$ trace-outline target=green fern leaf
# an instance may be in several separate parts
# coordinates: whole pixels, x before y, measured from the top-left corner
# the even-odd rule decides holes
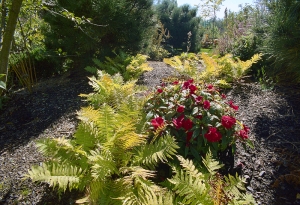
[[[177,155],[178,161],[179,159],[180,164],[184,169],[186,171],[193,177],[198,178],[203,178],[203,174],[200,172],[199,171],[193,163],[193,161],[191,160],[185,159],[181,156]]]
[[[168,136],[165,136],[161,137],[152,144],[148,144],[144,146],[139,149],[137,154],[135,164],[143,164],[150,167],[154,168],[158,163],[159,162],[167,162],[169,157],[171,160],[176,153],[176,149],[178,149],[179,148],[176,142],[175,143],[175,138],[167,135]]]
[[[35,166],[31,168],[26,176],[30,178],[34,181],[43,181],[49,183],[50,186],[54,187],[58,186],[60,190],[66,191],[67,187],[69,190],[76,189],[80,189],[82,190],[85,186],[81,184],[83,176],[83,170],[80,168],[66,164],[61,165],[56,163],[43,163],[43,166]]]
[[[181,202],[184,204],[203,204],[208,205],[213,204],[212,200],[209,194],[209,191],[207,182],[206,182],[200,178],[196,178],[191,175],[187,172],[180,170],[172,179],[168,179],[168,181],[174,185],[173,189],[177,195],[181,196]]]
[[[209,151],[206,155],[205,160],[203,157],[203,161],[202,161],[205,166],[210,174],[213,175],[215,175],[219,169],[223,167],[223,165],[218,162],[219,161],[213,159],[212,153]]]
[[[90,154],[92,154],[87,158],[90,160],[90,164],[92,164],[91,169],[91,173],[92,177],[96,180],[103,180],[107,177],[109,177],[114,174],[118,174],[118,170],[111,154],[109,151],[101,150],[103,151],[95,151],[91,150]]]

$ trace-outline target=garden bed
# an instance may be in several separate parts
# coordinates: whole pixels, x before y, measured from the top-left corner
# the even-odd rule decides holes
[[[60,203],[58,196],[44,184],[40,185],[22,179],[24,175],[31,166],[42,162],[43,158],[36,149],[34,143],[35,139],[46,137],[57,137],[62,136],[71,137],[75,130],[77,124],[76,113],[81,107],[87,105],[78,95],[82,93],[89,93],[93,90],[88,84],[88,80],[82,72],[78,73],[67,74],[44,81],[36,86],[32,94],[21,91],[15,92],[11,100],[2,111],[0,115],[0,204],[72,204],[77,197],[76,193],[63,194]],[[234,168],[233,172],[237,172],[247,179],[247,192],[252,193],[258,204],[300,204],[296,197],[300,190],[292,179],[299,179],[297,172],[300,166],[299,154],[300,102],[300,87],[278,87],[268,90],[262,90],[260,85],[255,83],[241,83],[226,92],[227,97],[239,105],[238,117],[252,130],[250,136],[254,141],[255,149],[249,149],[245,152],[239,145],[234,160]],[[143,74],[138,82],[151,88],[161,84],[161,79],[176,74],[172,68],[161,62],[149,62],[155,70]],[[281,182],[278,188],[274,187],[274,182]]]

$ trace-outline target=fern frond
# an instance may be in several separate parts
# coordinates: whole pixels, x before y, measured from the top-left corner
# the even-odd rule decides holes
[[[206,184],[206,182],[200,178],[196,178],[191,175],[183,170],[179,170],[176,174],[172,179],[168,179],[168,181],[174,185],[173,189],[177,195],[181,197],[181,202],[184,204],[204,204],[213,205],[212,200],[209,194],[208,184]]]
[[[60,190],[66,191],[67,187],[70,190],[74,189],[78,189],[83,190],[86,184],[82,184],[84,175],[83,170],[80,168],[66,164],[48,163],[43,163],[43,165],[41,166],[33,166],[26,176],[30,178],[34,181],[41,181],[49,183],[50,186],[54,187],[58,186]]]
[[[145,180],[148,178],[152,178],[155,177],[155,171],[148,170],[143,168],[139,166],[133,166],[129,167],[124,167],[120,168],[120,171],[123,175],[127,175],[124,178],[124,182],[127,184],[132,184],[137,177],[139,177]]]
[[[215,175],[219,169],[223,167],[224,166],[217,161],[218,160],[213,159],[213,156],[211,152],[209,151],[206,155],[205,159],[203,158],[202,157],[203,161],[202,161],[205,166],[210,174],[213,175]]]
[[[121,194],[124,196],[119,197],[123,202],[123,204],[146,204],[144,205],[152,204],[153,200],[157,202],[157,196],[163,192],[166,191],[160,187],[156,185],[152,182],[148,180],[148,178],[152,178],[156,175],[154,171],[147,170],[142,168],[138,166],[135,167],[125,167],[121,169],[122,173],[126,175],[122,180],[124,184],[122,186],[127,188],[127,193],[125,192],[127,194]]]
[[[90,156],[88,156],[89,161],[90,159],[90,164],[92,164],[91,169],[91,173],[92,177],[96,180],[103,180],[107,177],[109,177],[114,174],[118,174],[119,172],[114,161],[113,157],[109,151],[107,150],[100,150],[102,151],[95,150],[91,150],[90,152]]]
[[[107,141],[114,135],[114,131],[115,127],[114,128],[115,122],[116,124],[114,110],[109,106],[104,104],[100,109],[99,111],[99,115],[97,121],[98,129],[99,127],[100,136],[104,137]]]
[[[77,118],[83,122],[86,123],[91,123],[91,122],[96,124],[98,120],[100,114],[99,110],[94,109],[94,108],[90,106],[88,107],[84,107],[78,112],[77,113]]]
[[[192,177],[197,178],[203,178],[203,174],[200,172],[199,171],[193,163],[193,161],[191,160],[185,159],[181,156],[177,155],[178,161],[179,159],[180,164],[186,172],[188,172]]]
[[[99,136],[99,131],[97,127],[92,123],[80,123],[75,133],[74,134],[74,142],[80,146],[81,146],[83,150],[88,151],[94,148],[96,144],[105,142]]]
[[[88,165],[87,162],[87,156],[86,152],[82,149],[81,150],[81,146],[76,146],[68,139],[66,139],[62,137],[63,138],[47,139],[43,139],[36,141],[36,145],[40,152],[58,162],[63,163],[66,161],[73,165],[81,165],[84,170]]]
[[[153,194],[153,192],[146,194],[145,199],[145,205],[171,205],[176,204],[178,203],[173,203],[174,199],[172,192],[167,191],[163,190],[159,192],[157,192]]]
[[[176,153],[176,149],[178,149],[179,148],[176,142],[175,143],[175,138],[168,135],[166,136],[161,137],[152,144],[147,144],[139,149],[136,151],[138,151],[134,164],[143,164],[152,168],[156,166],[159,162],[167,162],[169,157],[171,160]]]
[[[236,173],[236,177],[235,177],[231,175],[225,176],[224,175],[225,181],[227,184],[227,186],[223,188],[229,196],[233,196],[232,198],[238,199],[238,198],[243,196],[241,192],[241,191],[245,191],[245,187],[244,186],[246,182],[242,177],[239,177]]]

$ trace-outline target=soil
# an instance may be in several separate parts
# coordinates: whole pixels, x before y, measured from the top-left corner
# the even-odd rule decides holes
[[[44,183],[34,183],[24,177],[31,166],[42,163],[44,159],[35,147],[35,140],[42,138],[52,138],[64,136],[68,138],[72,137],[78,122],[75,113],[88,104],[77,95],[81,93],[89,93],[93,91],[88,82],[87,73],[81,72],[70,72],[63,75],[44,80],[34,86],[32,94],[22,90],[14,91],[10,100],[1,111],[0,118],[0,204],[73,204],[79,196],[77,192],[67,192],[59,197],[57,192]],[[277,86],[271,89],[264,90],[257,82],[235,84],[232,89],[223,92],[239,106],[238,118],[251,129],[250,137],[254,142],[255,148],[244,150],[239,144],[234,159],[234,171],[238,173],[247,180],[246,191],[252,193],[258,204],[270,205],[272,204],[279,205],[300,204],[300,123],[300,86],[291,87]],[[161,83],[161,79],[176,74],[175,70],[161,62],[148,62],[155,69],[140,76],[139,83],[153,88]]]

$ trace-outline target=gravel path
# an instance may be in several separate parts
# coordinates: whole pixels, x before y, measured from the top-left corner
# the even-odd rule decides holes
[[[34,140],[39,138],[64,136],[71,137],[77,127],[76,113],[81,107],[87,105],[77,96],[81,93],[88,93],[92,92],[87,79],[82,73],[66,75],[50,79],[36,86],[30,95],[23,91],[16,92],[7,106],[1,111],[0,120],[0,204],[73,204],[77,193],[65,193],[59,201],[55,192],[49,189],[47,185],[33,183],[29,180],[22,180],[30,167],[43,161],[43,157],[36,151]],[[244,151],[239,145],[235,158],[235,170],[247,179],[247,191],[253,194],[258,204],[268,205],[273,204],[279,205],[300,204],[296,197],[300,190],[300,160],[299,156],[300,130],[300,87],[276,87],[271,90],[263,91],[259,85],[254,83],[241,84],[226,92],[227,97],[239,105],[238,118],[251,128],[251,136],[255,144],[255,149]],[[153,87],[160,84],[160,79],[175,74],[174,69],[161,62],[149,62],[155,70],[143,74],[138,83]],[[279,187],[274,186],[274,182],[278,183]]]

